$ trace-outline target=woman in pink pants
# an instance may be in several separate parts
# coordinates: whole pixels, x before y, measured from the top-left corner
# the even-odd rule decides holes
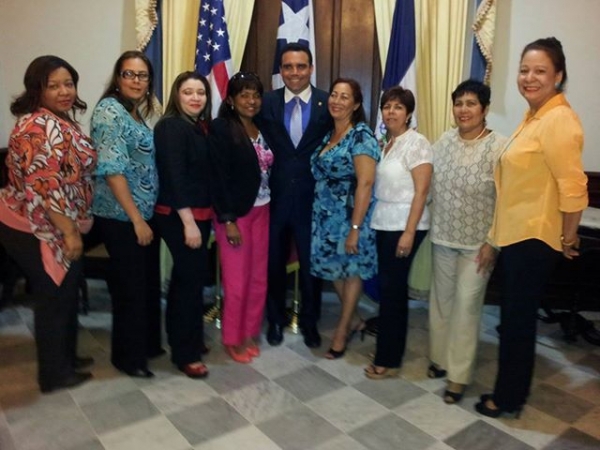
[[[223,340],[226,350],[233,360],[240,363],[248,363],[260,353],[256,340],[260,333],[266,297],[270,192],[268,182],[270,168],[273,162],[273,154],[264,140],[253,119],[259,111],[262,103],[263,86],[257,75],[240,71],[229,80],[226,99],[219,109],[218,118],[211,123],[209,137],[212,168],[212,180],[211,189],[216,217],[214,226],[220,253],[224,287]]]

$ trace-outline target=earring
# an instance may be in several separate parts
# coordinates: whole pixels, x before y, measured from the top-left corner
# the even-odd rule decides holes
[[[231,104],[229,105],[231,110],[233,111],[234,109],[234,105]]]
[[[560,89],[561,91],[561,83],[557,82],[556,84],[555,82],[555,90],[559,91]]]
[[[116,92],[120,92],[120,91],[119,87],[116,87]]]

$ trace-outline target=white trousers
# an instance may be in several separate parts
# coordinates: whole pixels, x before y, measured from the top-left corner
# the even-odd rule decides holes
[[[430,360],[447,371],[447,379],[455,383],[468,384],[472,382],[479,336],[481,312],[490,273],[486,271],[478,274],[476,260],[479,250],[461,250],[433,244],[433,280],[430,295],[429,320],[430,336]]]

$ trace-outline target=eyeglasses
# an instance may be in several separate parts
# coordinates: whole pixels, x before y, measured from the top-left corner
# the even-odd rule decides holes
[[[240,79],[245,80],[251,80],[260,81],[259,77],[256,73],[252,72],[239,72],[232,76],[231,80],[235,81]]]
[[[137,72],[137,73],[131,70],[125,70],[120,73],[121,77],[128,80],[133,80],[137,77],[140,82],[144,82],[149,81],[150,77],[149,73],[147,72]]]

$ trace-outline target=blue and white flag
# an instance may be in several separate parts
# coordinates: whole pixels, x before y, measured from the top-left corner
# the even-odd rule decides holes
[[[162,16],[161,9],[162,1],[158,0],[154,2],[142,1],[136,0],[136,28],[138,45],[137,49],[145,54],[151,62],[154,73],[154,95],[160,104],[162,104],[163,98],[163,91],[162,34]],[[161,113],[160,108],[157,112]]]
[[[281,51],[286,44],[292,42],[298,42],[305,45],[310,49],[313,56],[313,65],[314,69],[311,78],[311,83],[316,86],[316,59],[314,29],[314,14],[312,0],[282,0],[281,11],[277,39],[277,46],[275,56],[272,79],[272,89],[280,88],[284,86],[279,70]]]
[[[496,0],[477,0],[472,28],[473,32],[473,37],[470,78],[481,81],[489,85],[491,77],[493,53],[493,46],[495,34]]]
[[[232,74],[231,57],[228,32],[225,17],[223,0],[202,0],[199,13],[195,62],[195,71],[207,77],[211,85],[212,97],[212,116],[216,118],[219,107],[226,95],[228,81]]]
[[[382,91],[398,85],[411,91],[416,99],[416,69],[415,67],[416,45],[415,9],[414,0],[397,0],[394,11],[390,41],[382,84]],[[379,109],[376,133],[378,137],[385,135],[385,127],[381,119],[381,113]],[[412,117],[413,119],[412,124],[416,129],[416,107]]]

